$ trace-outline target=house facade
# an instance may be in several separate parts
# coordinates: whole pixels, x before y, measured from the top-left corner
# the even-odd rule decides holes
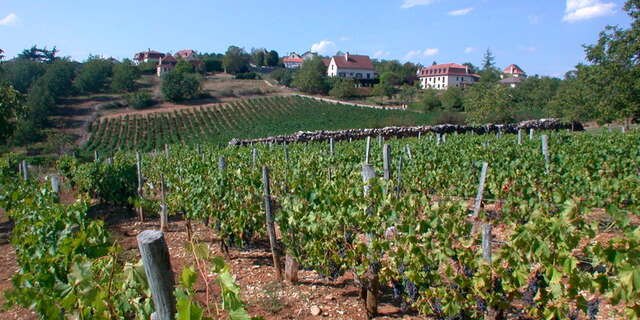
[[[148,51],[136,53],[133,59],[136,64],[151,62],[158,62],[161,58],[165,58],[166,54],[156,51],[151,50],[149,49]]]
[[[174,57],[170,55],[166,55],[165,57],[160,58],[156,69],[157,69],[157,76],[160,77],[164,74],[174,70],[177,63],[177,61]]]
[[[502,71],[501,78],[502,80],[499,81],[501,84],[506,85],[512,88],[518,87],[523,80],[526,79],[527,75],[522,68],[515,64],[511,64]]]
[[[181,50],[175,53],[175,57],[181,59],[187,60],[188,61],[195,60],[197,59],[197,55],[195,51],[190,49],[186,50]]]
[[[467,66],[452,63],[446,64],[438,64],[426,67],[424,67],[417,72],[417,76],[420,82],[421,89],[428,89],[445,90],[451,87],[463,88],[479,80],[479,76],[470,72]]]
[[[300,55],[294,52],[292,52],[287,56],[283,58],[283,63],[286,69],[299,69],[302,65],[304,61],[303,57]]]
[[[346,52],[344,55],[331,57],[327,69],[327,75],[330,77],[337,77],[358,80],[368,80],[372,81],[376,79],[378,75],[375,71],[373,64],[369,56],[361,55],[353,55]]]

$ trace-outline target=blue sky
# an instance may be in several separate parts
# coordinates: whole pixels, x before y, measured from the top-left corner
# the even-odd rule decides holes
[[[138,0],[85,1],[69,0],[0,0],[0,46],[9,58],[33,44],[59,47],[62,55],[83,61],[90,53],[119,58],[132,57],[134,53],[150,48],[165,52],[173,52],[183,49],[193,49],[203,52],[224,52],[229,45],[237,45],[248,49],[262,47],[277,50],[281,55],[293,51],[302,52],[313,48],[324,54],[332,54],[339,50],[381,58],[424,63],[469,62],[480,64],[484,51],[490,47],[500,68],[516,62],[530,74],[560,76],[584,59],[582,44],[594,43],[603,27],[611,24],[627,27],[631,21],[622,10],[624,0],[318,0],[314,1],[208,0],[156,1]]]

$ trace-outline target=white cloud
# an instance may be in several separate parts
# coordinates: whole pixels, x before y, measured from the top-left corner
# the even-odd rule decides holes
[[[403,4],[402,3],[401,8],[410,8],[416,6],[428,5],[433,3],[438,0],[402,0]]]
[[[465,8],[456,10],[454,10],[447,13],[451,16],[461,16],[466,15],[473,11],[475,9],[471,7],[467,7],[469,8]]]
[[[472,47],[466,47],[464,50],[465,53],[468,54],[472,53],[476,51],[476,48]]]
[[[615,3],[611,2],[601,2],[604,0],[567,0],[566,4],[565,15],[563,21],[571,23],[582,20],[585,20],[603,16],[611,15],[615,13]]]
[[[10,14],[0,20],[0,26],[12,26],[18,23],[18,16],[14,13],[10,13]]]
[[[535,15],[529,15],[528,18],[528,20],[530,24],[534,24],[534,25],[539,23],[540,19],[540,17]]]
[[[313,44],[311,47],[310,51],[318,53],[322,55],[334,54],[337,50],[335,49],[337,48],[336,44],[332,41],[327,40],[323,40],[321,41]]]
[[[379,50],[373,54],[373,58],[378,59],[383,59],[387,58],[391,56],[391,54],[389,51]]]
[[[424,50],[412,50],[408,52],[405,56],[405,60],[413,60],[422,57],[432,56],[436,55],[439,51],[439,49],[437,48],[428,48]]]
[[[342,41],[349,41],[350,39],[349,37],[343,36],[344,37],[340,37],[339,40]]]

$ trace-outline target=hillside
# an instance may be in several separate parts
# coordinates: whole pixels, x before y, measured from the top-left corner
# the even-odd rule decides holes
[[[431,119],[428,114],[391,110],[381,110],[332,104],[299,97],[271,97],[237,101],[229,103],[198,107],[175,109],[169,111],[108,116],[97,120],[89,126],[91,136],[84,149],[91,151],[96,150],[102,153],[110,153],[118,149],[148,151],[163,147],[164,144],[199,144],[208,143],[223,145],[233,138],[254,138],[282,134],[287,134],[302,130],[333,130],[353,128],[375,128],[393,125],[404,126],[430,123]]]

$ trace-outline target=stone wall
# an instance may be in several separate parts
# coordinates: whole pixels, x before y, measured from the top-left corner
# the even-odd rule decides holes
[[[285,135],[255,139],[232,139],[228,145],[246,145],[254,143],[288,143],[318,141],[328,141],[331,137],[335,141],[364,139],[368,136],[375,137],[380,136],[388,138],[416,137],[420,132],[421,134],[432,133],[449,134],[457,132],[461,134],[471,132],[478,134],[484,134],[501,132],[504,133],[517,133],[520,129],[525,130],[524,134],[528,134],[528,129],[533,129],[537,131],[544,130],[562,130],[567,129],[575,131],[583,131],[584,129],[581,123],[576,122],[572,123],[568,122],[564,122],[559,119],[542,119],[538,120],[528,120],[517,123],[496,125],[497,124],[489,124],[481,126],[454,125],[446,124],[431,126],[397,127],[389,127],[373,129],[353,129],[333,131],[300,131],[290,135]]]

